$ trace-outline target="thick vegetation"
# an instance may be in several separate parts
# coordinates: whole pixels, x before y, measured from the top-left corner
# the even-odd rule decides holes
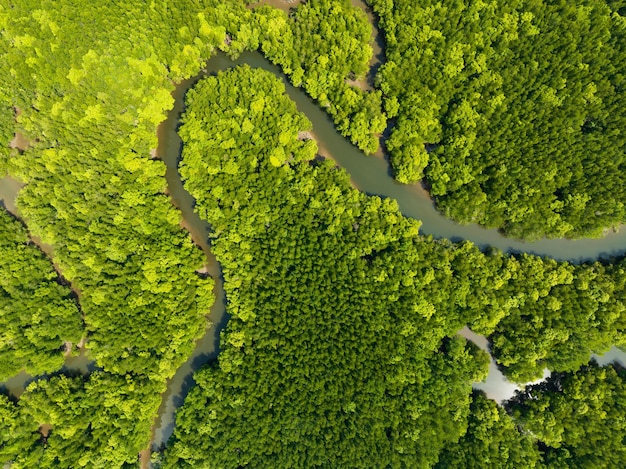
[[[0,395],[0,457],[2,461],[12,461],[11,467],[16,469],[57,467],[66,468],[90,467],[95,468],[108,468],[131,467],[136,462],[138,453],[145,445],[149,437],[153,410],[160,402],[158,386],[143,380],[94,371],[88,378],[59,376],[31,383],[16,405]]]
[[[230,318],[218,363],[196,374],[197,383],[177,418],[176,439],[166,457],[170,467],[197,467],[202,465],[272,467],[378,467],[404,465],[415,467],[433,465],[442,446],[462,435],[468,413],[470,382],[485,375],[486,356],[460,338],[444,339],[458,329],[461,322],[447,313],[464,300],[464,292],[433,294],[436,286],[452,280],[454,252],[417,237],[418,223],[401,217],[394,202],[367,196],[351,188],[346,175],[327,161],[310,161],[316,148],[312,141],[298,141],[298,130],[306,130],[309,124],[284,95],[281,83],[269,74],[244,67],[202,80],[188,96],[188,108],[180,132],[185,144],[181,171],[189,191],[196,197],[200,215],[211,221],[215,233],[213,249],[223,268]],[[442,269],[435,272],[428,263],[436,258]]]
[[[109,372],[146,374],[158,380],[167,379],[191,352],[193,341],[206,328],[203,316],[210,306],[212,282],[200,278],[194,271],[202,266],[202,255],[179,226],[180,216],[164,193],[164,165],[150,157],[150,150],[156,148],[156,126],[164,117],[164,111],[172,105],[170,79],[180,79],[196,72],[224,32],[210,28],[201,15],[181,25],[185,7],[179,2],[176,9],[153,5],[146,9],[143,2],[92,2],[25,1],[0,11],[4,63],[12,64],[1,73],[2,89],[11,90],[13,103],[22,110],[17,123],[36,144],[23,153],[8,160],[11,175],[27,183],[17,202],[30,231],[55,248],[55,262],[81,294],[81,303],[93,357]],[[168,21],[170,28],[153,28]]]
[[[446,469],[455,468],[459,469],[472,468],[478,469],[487,468],[512,469],[526,468],[530,469],[542,467],[540,454],[536,440],[526,432],[521,432],[516,424],[504,410],[479,392],[473,392],[467,431],[457,444],[452,444],[441,453],[435,469]]]
[[[27,0],[0,5],[0,54],[6,66],[0,72],[0,101],[21,110],[16,123],[10,106],[2,115],[2,139],[7,140],[17,127],[33,143],[24,153],[3,151],[0,169],[27,184],[18,197],[18,208],[32,234],[54,247],[55,264],[79,294],[91,357],[106,371],[105,378],[92,377],[84,387],[80,379],[67,380],[61,377],[39,382],[22,396],[18,408],[37,410],[37,416],[12,422],[16,434],[27,435],[29,452],[2,450],[2,463],[14,460],[14,467],[79,467],[87,463],[99,467],[118,467],[136,460],[138,450],[146,446],[165,382],[189,356],[196,340],[207,327],[205,316],[212,301],[213,282],[195,271],[203,266],[204,257],[180,226],[180,215],[165,193],[164,164],[154,158],[157,145],[156,130],[172,103],[172,82],[196,74],[216,46],[224,44],[225,26],[210,25],[197,2],[191,0],[171,6],[164,2],[127,2]],[[50,299],[33,296],[27,301],[53,316],[38,333],[36,320],[30,324],[41,344],[20,343],[19,357],[45,349],[36,359],[46,362],[52,340],[68,340],[58,330],[63,295],[56,301],[52,285]],[[52,423],[51,437],[44,441],[33,433],[33,424]],[[48,263],[40,272],[41,283],[50,283]],[[28,314],[31,307],[24,298],[22,315]],[[211,10],[216,16],[227,9],[223,5]],[[47,363],[42,371],[52,371],[55,363]],[[24,281],[33,269],[23,268]],[[45,455],[34,463],[35,453]]]
[[[624,417],[626,410],[626,374],[624,370],[611,367],[599,368],[593,364],[584,367],[574,373],[555,373],[544,383],[528,387],[507,405],[514,418],[528,431],[540,441],[547,468],[617,468],[626,466],[626,421]]]
[[[386,117],[381,111],[381,95],[379,91],[366,92],[348,83],[349,78],[363,78],[367,72],[372,54],[371,41],[371,26],[362,10],[352,6],[349,0],[310,0],[296,9],[288,19],[282,11],[266,7],[256,10],[260,30],[266,32],[260,47],[268,58],[282,67],[294,85],[301,86],[328,111],[340,132],[366,153],[376,152],[378,146],[377,134],[383,131],[386,125]]]
[[[487,357],[455,334],[463,325],[490,336],[497,359],[514,380],[532,379],[545,368],[573,372],[594,353],[625,342],[624,263],[574,266],[526,255],[483,254],[469,243],[457,244],[418,236],[419,222],[402,217],[394,202],[355,191],[344,172],[315,156],[316,144],[301,137],[311,127],[272,76],[243,67],[202,81],[190,94],[181,134],[185,144],[182,172],[201,216],[214,227],[213,249],[223,267],[231,320],[223,338],[219,361],[203,369],[179,416],[176,435],[162,462],[171,467],[215,465],[227,467],[423,467],[468,464],[474,456],[506,467],[522,461],[539,466],[536,448],[503,412],[470,391],[470,383],[484,377]],[[205,326],[213,282],[197,272],[204,258],[180,226],[180,216],[165,194],[164,166],[157,158],[156,127],[172,104],[172,83],[196,74],[217,47],[233,55],[259,48],[327,109],[343,133],[370,152],[384,123],[379,92],[362,92],[345,81],[363,74],[370,56],[368,26],[363,15],[345,1],[311,0],[288,16],[268,7],[249,10],[239,1],[138,2],[25,0],[0,7],[0,55],[7,66],[0,70],[0,139],[7,144],[18,129],[33,143],[25,152],[1,150],[0,169],[27,183],[17,202],[31,233],[54,246],[55,264],[78,292],[92,356],[103,369],[87,377],[54,376],[32,383],[17,403],[0,395],[0,462],[12,462],[12,467],[121,467],[134,465],[138,451],[146,446],[164,382],[185,359]],[[528,2],[523,13],[518,4],[459,3],[424,11],[424,3],[405,9],[375,0],[388,36],[390,61],[380,79],[390,117],[399,111],[396,130],[389,143],[399,175],[426,163],[423,142],[438,144],[426,170],[434,189],[473,213],[468,219],[501,225],[520,235],[588,233],[620,219],[619,157],[613,144],[619,141],[619,55],[621,18],[590,0],[576,12],[567,4]],[[5,377],[24,367],[35,374],[60,368],[62,341],[77,341],[83,333],[77,308],[43,255],[28,242],[23,228],[8,217],[0,219],[4,340],[0,353]],[[566,374],[540,399],[553,414],[569,405],[555,400],[556,391],[584,374],[582,388],[607,396],[589,415],[595,423],[621,395],[611,370],[595,381],[584,371]],[[494,194],[496,178],[478,152],[486,158],[509,155],[501,182],[511,191],[531,188],[513,204],[505,197],[484,204],[498,209],[483,220],[460,195],[480,183],[485,193]],[[539,437],[548,447],[544,463],[573,465],[591,460],[584,441],[550,435]],[[548,187],[562,203],[544,211],[526,177],[549,165],[560,185]],[[529,37],[581,62],[540,61],[527,46]],[[547,426],[529,400],[519,399],[514,415],[535,434],[534,425]],[[606,174],[603,200],[594,183],[576,199],[588,166]],[[559,42],[571,12],[589,20],[589,38],[573,27],[567,43]],[[526,101],[502,70],[537,81]],[[544,125],[554,151],[543,161],[535,126]],[[479,30],[493,33],[476,52],[460,42],[462,35],[478,42]],[[583,119],[572,133],[557,134],[559,119]],[[529,136],[517,148],[512,129],[517,117]],[[507,153],[511,147],[527,151],[529,166]],[[565,165],[565,146],[571,145],[573,171]],[[575,434],[582,420],[561,422]],[[583,112],[572,109],[582,93],[586,100]],[[392,21],[415,14],[417,19],[402,25]],[[582,151],[601,148],[579,164]],[[426,45],[442,57],[428,61]],[[445,39],[433,28],[444,21]],[[592,441],[612,435],[589,432]],[[568,79],[565,89],[551,82]],[[415,50],[401,49],[413,40]]]
[[[487,467],[510,468],[611,468],[623,467],[626,463],[626,452],[623,442],[626,437],[626,424],[623,417],[626,407],[626,375],[623,369],[608,367],[600,368],[592,363],[574,372],[564,373],[553,373],[545,382],[527,387],[506,404],[506,412],[478,393],[474,394],[467,433],[456,445],[451,445],[442,452],[437,468],[482,468]]]
[[[377,466],[404,464],[421,468],[434,464],[443,445],[455,442],[464,432],[469,397],[461,391],[441,393],[441,389],[464,385],[456,373],[460,347],[458,340],[440,342],[466,322],[477,331],[492,335],[496,356],[515,380],[535,378],[547,365],[555,370],[573,370],[588,361],[590,351],[603,351],[624,340],[623,267],[596,264],[577,266],[529,256],[511,257],[495,252],[485,256],[468,244],[455,245],[416,236],[417,224],[400,216],[395,206],[351,189],[344,174],[327,161],[309,161],[314,151],[311,141],[298,140],[298,130],[308,130],[308,124],[284,95],[277,79],[244,67],[202,81],[188,96],[188,108],[180,132],[185,144],[181,173],[198,203],[198,211],[214,228],[213,248],[223,268],[231,318],[218,363],[197,374],[198,383],[179,416],[176,438],[166,462],[171,465],[200,465],[217,457],[222,465],[284,466],[373,464],[359,457],[368,446]],[[462,418],[450,421],[445,412],[432,414],[433,408],[454,406]],[[473,370],[479,364],[463,359],[464,365]],[[286,450],[289,441],[301,451]],[[197,421],[209,422],[198,432]],[[353,379],[369,384],[364,390]]]
[[[576,266],[547,259],[543,260],[530,256],[523,256],[518,260],[511,258],[503,275],[510,276],[507,286],[503,289],[501,299],[509,307],[507,313],[497,325],[492,336],[492,351],[508,376],[515,381],[522,382],[540,378],[545,367],[555,371],[574,371],[589,360],[590,352],[603,353],[616,344],[626,344],[626,275],[625,260],[606,266],[599,263]]]
[[[398,180],[405,182],[420,180],[423,169],[439,208],[453,219],[503,228],[510,235],[524,238],[598,236],[604,228],[626,220],[625,164],[626,126],[623,64],[626,59],[626,19],[611,10],[604,0],[475,2],[452,2],[397,0],[369,0],[381,19],[387,45],[387,58],[378,80],[389,106],[399,107],[397,122],[387,144]]]
[[[27,234],[22,225],[3,209],[0,209],[0,288],[0,382],[18,373],[23,369],[34,376],[59,369],[63,363],[64,342],[78,343],[83,333],[80,313],[69,287],[62,283],[49,261],[41,251],[29,241]]]
[[[387,118],[382,111],[380,91],[365,91],[351,84],[351,80],[363,78],[368,69],[372,54],[371,41],[372,28],[363,12],[358,8],[352,6],[349,0],[311,0],[294,8],[290,14],[266,5],[255,5],[253,10],[246,9],[241,2],[231,0],[228,4],[228,13],[222,13],[218,8],[216,15],[211,9],[207,16],[218,24],[226,26],[228,47],[227,52],[233,57],[246,50],[260,49],[270,60],[281,67],[294,85],[300,86],[328,112],[340,132],[366,153],[373,153],[378,147],[378,134],[384,130]]]

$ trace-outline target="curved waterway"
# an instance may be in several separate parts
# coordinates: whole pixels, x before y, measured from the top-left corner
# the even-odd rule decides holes
[[[493,247],[512,253],[524,252],[574,262],[580,262],[613,257],[626,253],[626,230],[611,232],[604,238],[575,240],[561,239],[541,240],[533,242],[527,242],[505,237],[497,229],[486,229],[477,225],[461,225],[447,218],[437,211],[427,191],[417,184],[413,185],[400,184],[392,178],[387,161],[383,158],[365,155],[338,133],[326,112],[301,90],[296,88],[289,83],[278,67],[272,64],[258,52],[246,52],[241,55],[239,59],[232,61],[222,54],[210,59],[208,73],[229,68],[235,65],[244,64],[270,71],[284,82],[287,94],[296,102],[298,110],[304,113],[313,124],[313,133],[318,144],[320,154],[333,159],[336,163],[347,171],[354,186],[366,193],[394,199],[398,202],[400,210],[405,216],[420,220],[422,224],[420,231],[422,235],[431,235],[435,238],[447,238],[454,241],[469,240],[482,249]]]
[[[64,364],[59,371],[39,376],[34,376],[22,370],[21,372],[5,381],[0,383],[0,389],[6,392],[15,398],[19,398],[29,384],[39,379],[60,374],[76,374],[87,375],[98,369],[94,361],[86,355],[84,348],[80,348],[80,355],[68,355],[65,357]]]
[[[155,153],[166,165],[167,190],[175,206],[181,211],[184,228],[189,232],[195,244],[202,249],[206,257],[203,273],[211,276],[215,283],[214,292],[215,300],[208,315],[210,325],[203,337],[197,341],[193,354],[176,372],[168,382],[153,430],[151,445],[151,450],[156,451],[164,446],[174,430],[176,409],[181,406],[189,390],[194,384],[193,375],[201,366],[216,358],[219,351],[219,335],[228,320],[225,310],[225,297],[219,264],[210,250],[208,240],[211,227],[194,212],[195,200],[184,188],[178,169],[182,147],[182,142],[177,132],[180,115],[184,108],[184,98],[186,91],[202,77],[215,71],[213,67],[204,70],[196,77],[179,83],[172,95],[175,100],[174,106],[170,111],[166,120],[159,125],[158,134],[159,145]]]
[[[51,376],[57,373],[74,373],[86,375],[97,369],[94,361],[86,355],[85,348],[78,344],[80,352],[78,355],[73,355],[68,351],[65,356],[64,364],[58,372],[51,373],[43,376]],[[20,220],[16,202],[17,196],[24,184],[16,180],[9,177],[0,178],[0,210],[5,209]],[[15,398],[19,398],[29,384],[34,381],[42,377],[40,376],[34,376],[23,370],[21,372],[0,383],[0,389],[5,391]],[[51,255],[52,250],[52,246],[37,242],[31,235],[31,240],[48,258],[51,263],[53,262]],[[16,141],[26,141],[18,132],[11,145]],[[57,273],[61,279],[61,274],[57,269]],[[73,346],[70,343],[70,351]]]
[[[304,92],[290,84],[277,66],[273,65],[258,52],[245,52],[234,62],[221,52],[211,59],[204,70],[196,77],[178,84],[174,93],[175,105],[159,128],[159,147],[155,154],[166,163],[168,190],[174,203],[182,212],[185,227],[189,230],[195,243],[202,248],[207,257],[206,271],[215,279],[216,301],[209,315],[212,324],[198,343],[193,354],[168,383],[153,431],[152,449],[156,450],[165,445],[175,426],[175,413],[193,384],[193,373],[206,363],[216,358],[219,351],[219,332],[227,321],[224,295],[219,265],[210,251],[208,240],[210,228],[194,211],[195,201],[184,188],[178,172],[182,144],[177,132],[178,121],[184,108],[184,97],[187,90],[203,77],[243,64],[269,71],[282,80],[288,95],[313,124],[313,134],[318,144],[320,154],[333,160],[348,172],[353,185],[365,193],[396,199],[403,215],[422,221],[421,234],[455,241],[468,240],[483,249],[494,247],[510,253],[525,252],[573,262],[580,262],[622,255],[626,252],[626,231],[608,234],[605,238],[597,239],[567,240],[562,239],[527,242],[504,237],[496,229],[486,229],[476,225],[460,225],[446,218],[437,211],[427,192],[420,185],[404,185],[394,181],[385,158],[365,155],[337,132],[329,116]],[[498,401],[510,398],[518,386],[507,381],[492,361],[487,382],[475,384],[475,388],[484,390],[488,396]],[[465,329],[461,334],[488,352],[487,339]],[[626,354],[613,348],[604,361],[625,360]]]
[[[322,155],[331,158],[348,172],[355,187],[367,193],[396,199],[403,215],[421,220],[421,233],[435,237],[470,241],[482,248],[493,246],[507,252],[526,252],[574,262],[579,262],[621,255],[626,252],[626,232],[612,233],[601,239],[565,240],[545,240],[529,243],[504,237],[496,230],[488,230],[475,225],[460,225],[442,216],[436,209],[427,192],[418,185],[403,185],[396,182],[391,176],[387,162],[382,158],[364,155],[336,131],[334,125],[326,113],[302,91],[292,86],[278,68],[258,53],[247,52],[234,62],[221,53],[210,60],[206,69],[193,79],[180,83],[174,92],[175,106],[159,128],[159,147],[155,154],[166,163],[168,191],[174,204],[181,210],[185,227],[190,233],[195,243],[203,249],[207,259],[205,270],[216,282],[215,290],[216,300],[209,314],[211,326],[197,343],[193,354],[168,382],[153,430],[152,449],[156,450],[164,445],[174,429],[176,409],[180,406],[193,383],[193,373],[206,363],[216,358],[219,351],[219,332],[227,321],[224,295],[219,265],[210,251],[208,243],[209,225],[198,217],[194,210],[195,201],[184,189],[177,170],[182,144],[176,131],[186,91],[204,76],[242,64],[270,71],[283,81],[288,95],[313,124],[313,132]],[[475,388],[484,390],[488,396],[498,401],[511,397],[518,386],[506,380],[492,362],[487,382],[475,384]],[[10,178],[1,178],[0,183],[0,201],[10,211],[15,212],[15,198],[22,184]],[[24,372],[5,383],[12,394],[19,395],[27,383],[33,379]],[[626,363],[626,354],[614,348],[602,357],[594,356],[601,365],[615,361]],[[461,334],[488,352],[486,339],[467,330]],[[90,363],[81,357],[78,363],[66,363],[67,368],[85,372]]]

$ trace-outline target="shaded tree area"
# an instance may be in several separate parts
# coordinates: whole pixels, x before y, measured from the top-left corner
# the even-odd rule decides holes
[[[480,392],[473,393],[467,432],[457,444],[450,444],[441,454],[436,468],[480,468],[487,467],[510,468],[610,468],[623,467],[626,462],[626,453],[623,443],[626,433],[626,424],[623,417],[626,404],[626,375],[623,369],[617,366],[599,367],[592,362],[572,372],[554,373],[543,383],[528,386],[506,402],[504,409],[489,400]]]
[[[388,60],[379,72],[379,85],[387,102],[399,107],[397,122],[387,145],[398,181],[415,182],[424,174],[440,210],[457,221],[502,228],[507,234],[521,238],[602,236],[603,229],[624,222],[624,146],[624,91],[625,18],[612,13],[604,0],[505,2],[423,2],[371,0],[385,34]],[[428,155],[426,145],[435,149]]]
[[[0,209],[0,290],[0,382],[24,370],[31,375],[37,375],[57,370],[62,366],[64,360],[63,355],[65,342],[79,343],[83,333],[80,313],[69,286],[63,284],[47,258],[36,246],[31,243],[23,226],[8,213],[4,209]]]
[[[536,257],[483,253],[469,243],[457,244],[418,236],[419,222],[404,218],[392,200],[368,196],[350,187],[348,175],[315,156],[316,143],[298,138],[310,125],[270,75],[242,68],[202,81],[190,95],[181,135],[186,144],[182,171],[201,216],[213,225],[215,253],[222,264],[232,319],[223,337],[219,362],[204,369],[179,416],[176,437],[163,462],[174,467],[215,463],[230,466],[430,467],[464,435],[481,430],[471,413],[496,416],[470,396],[470,383],[485,377],[486,355],[454,334],[466,324],[491,338],[497,358],[514,380],[534,375],[546,366],[559,371],[574,371],[592,351],[601,352],[624,341],[624,263],[574,266]],[[130,2],[25,1],[0,8],[0,54],[7,65],[0,73],[0,137],[7,142],[17,128],[33,143],[24,153],[3,150],[0,169],[27,183],[17,202],[31,232],[55,247],[55,264],[80,292],[91,354],[104,369],[84,379],[58,375],[32,383],[18,403],[0,396],[0,457],[16,467],[121,467],[134,465],[137,451],[146,445],[165,382],[191,353],[193,342],[205,328],[214,282],[197,273],[205,259],[180,226],[180,215],[165,194],[164,164],[156,159],[156,127],[172,104],[172,82],[195,75],[217,47],[233,55],[259,47],[331,111],[343,132],[366,149],[381,118],[378,93],[363,93],[346,85],[347,74],[360,74],[368,58],[369,30],[361,15],[344,3],[313,0],[290,16],[265,8],[250,12],[238,1]],[[31,304],[56,318],[67,299],[52,281],[50,265],[39,262],[15,225],[8,226],[7,246],[33,265],[41,264],[36,283],[19,284],[34,272],[25,267],[10,282],[21,305]],[[493,23],[505,46],[532,32],[535,19],[527,16]],[[618,128],[608,84],[600,80],[587,94],[590,110],[611,111],[606,129]],[[477,106],[473,100],[444,114],[450,125],[461,121]],[[509,456],[511,461],[530,449],[516,435]],[[434,162],[460,141],[444,140],[443,128]],[[582,124],[589,139],[605,131],[592,120]],[[36,285],[46,285],[46,300],[25,297]],[[31,343],[24,340],[15,354],[27,357]],[[512,436],[508,422],[488,428]],[[612,191],[617,175],[610,173],[605,190]],[[603,9],[590,9],[589,17],[596,23]],[[382,81],[388,108],[395,103]],[[561,98],[546,88],[542,99]],[[493,131],[476,125],[479,138]],[[606,46],[616,47],[619,38],[607,37]],[[398,68],[383,76],[405,77]],[[486,91],[499,82],[483,79]],[[618,159],[603,167],[613,172]],[[536,220],[552,220],[535,211]],[[556,177],[568,175],[559,166]]]
[[[557,370],[573,370],[588,361],[589,353],[623,341],[623,267],[596,264],[576,266],[528,255],[507,256],[495,251],[484,255],[469,243],[455,244],[417,236],[417,223],[400,215],[394,202],[363,194],[351,188],[346,174],[329,161],[313,160],[314,142],[297,140],[298,131],[310,128],[273,76],[245,66],[203,80],[189,94],[180,134],[185,143],[181,170],[186,186],[198,201],[197,210],[214,227],[213,249],[223,268],[231,321],[222,337],[223,349],[217,362],[197,374],[197,381],[178,417],[174,440],[166,452],[165,467],[195,466],[214,462],[226,466],[270,467],[324,465],[429,467],[437,462],[440,450],[453,444],[466,432],[470,382],[484,372],[485,360],[461,339],[446,339],[466,323],[479,332],[492,335],[496,356],[514,379],[522,380],[547,366]],[[533,444],[520,436],[518,446],[511,447],[511,462],[528,455],[540,467]],[[496,432],[513,432],[507,423]]]
[[[554,373],[546,382],[528,387],[507,404],[507,408],[515,420],[526,430],[537,438],[547,467],[553,468],[574,467],[614,468],[626,465],[626,449],[623,443],[626,436],[626,423],[623,416],[626,411],[626,375],[624,370],[610,366],[601,368],[593,363],[571,373]]]

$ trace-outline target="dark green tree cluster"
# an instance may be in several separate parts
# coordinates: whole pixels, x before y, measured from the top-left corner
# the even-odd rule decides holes
[[[54,247],[54,263],[78,293],[88,338],[87,349],[109,376],[88,390],[77,380],[40,381],[32,395],[51,397],[33,401],[38,423],[52,423],[55,446],[37,464],[22,462],[21,450],[3,454],[2,463],[13,461],[14,467],[79,467],[91,463],[98,467],[117,467],[137,459],[137,451],[146,445],[166,381],[191,354],[195,341],[208,326],[205,317],[213,300],[213,280],[197,273],[206,260],[180,225],[181,217],[165,193],[164,164],[156,159],[157,127],[172,104],[172,83],[197,73],[216,46],[225,47],[225,27],[213,22],[226,8],[203,11],[203,1],[146,2],[26,0],[0,5],[0,55],[5,66],[0,71],[0,100],[22,110],[16,123],[0,124],[4,137],[19,129],[33,144],[24,153],[10,152],[0,167],[8,166],[10,175],[27,184],[18,197],[18,207],[31,233]],[[62,302],[33,285],[31,303],[52,318],[34,317],[29,326],[42,337],[19,347],[24,358],[44,349],[35,359],[46,361],[51,340],[67,339],[58,332]],[[33,418],[12,423],[17,431],[32,436]],[[50,283],[48,263],[39,273],[44,283]],[[47,446],[38,444],[33,451],[42,452]],[[33,269],[23,268],[25,278]]]
[[[527,432],[520,430],[513,419],[500,407],[493,401],[485,397],[482,392],[473,392],[467,432],[458,442],[444,449],[440,455],[436,469],[470,469],[496,468],[500,469],[539,468],[543,467],[541,455],[538,448],[537,441]]]
[[[64,285],[47,258],[36,246],[31,243],[23,226],[3,209],[0,209],[0,382],[18,373],[23,369],[30,374],[36,375],[57,370],[63,365],[64,342],[78,343],[83,333],[80,313],[70,288]]]
[[[166,451],[165,467],[196,467],[207,465],[230,467],[426,467],[435,463],[442,446],[459,438],[465,429],[470,399],[470,383],[486,375],[486,355],[460,337],[448,338],[463,324],[452,312],[460,311],[469,290],[440,288],[455,278],[455,249],[417,236],[418,222],[402,217],[393,201],[367,196],[350,187],[348,176],[329,161],[311,160],[315,150],[314,142],[298,140],[298,133],[310,125],[285,95],[282,83],[269,73],[241,67],[202,80],[188,94],[186,111],[180,131],[184,144],[181,173],[202,217],[210,221],[214,230],[213,250],[222,266],[231,319],[222,337],[219,361],[196,374],[196,385],[177,416],[175,438]]]
[[[136,467],[137,456],[149,437],[153,410],[160,403],[159,386],[144,379],[99,372],[95,372],[86,378],[80,377],[54,376],[47,380],[40,380],[29,385],[17,404],[0,395],[0,461],[11,461],[11,468],[76,468],[81,467],[104,468]]]
[[[510,235],[523,238],[600,236],[605,228],[625,221],[626,184],[623,178],[626,116],[623,111],[626,104],[624,64],[626,57],[626,19],[609,8],[605,0],[448,2],[399,0],[369,0],[380,18],[386,41],[388,62],[381,69],[378,83],[390,107],[400,106],[396,124],[387,145],[398,181],[411,182],[421,179],[423,169],[438,206],[445,214],[461,222],[500,227]]]
[[[289,17],[282,11],[266,6],[256,10],[259,29],[265,33],[260,48],[269,59],[281,66],[295,86],[301,86],[329,113],[340,132],[366,153],[374,153],[378,147],[378,136],[386,127],[386,117],[382,112],[381,95],[379,91],[366,92],[348,83],[349,78],[363,78],[368,71],[372,52],[370,44],[372,29],[364,12],[360,9],[352,6],[349,0],[311,0],[299,6]]]
[[[587,362],[591,353],[602,353],[608,351],[613,345],[626,343],[626,272],[624,259],[616,264],[603,265],[598,263],[575,266],[567,263],[558,263],[553,260],[524,255],[519,258],[509,258],[504,274],[510,277],[506,285],[501,291],[502,298],[498,304],[504,304],[507,311],[490,337],[493,353],[507,376],[518,383],[541,378],[544,367],[556,371],[574,371]]]
[[[528,387],[507,404],[508,410],[516,421],[526,430],[539,440],[546,466],[550,468],[601,468],[612,469],[626,466],[626,421],[624,417],[626,410],[626,373],[622,368],[600,367],[590,364],[573,373],[554,373],[546,382]]]
[[[11,175],[27,183],[17,202],[30,231],[55,248],[55,263],[78,290],[90,338],[88,346],[99,365],[112,372],[145,374],[164,382],[192,351],[194,341],[206,327],[205,316],[212,300],[212,282],[195,273],[203,265],[203,256],[180,227],[180,215],[165,194],[164,165],[150,156],[157,146],[156,127],[172,104],[170,79],[177,80],[196,73],[225,32],[212,28],[193,2],[178,2],[175,8],[155,2],[147,8],[144,2],[89,2],[28,0],[2,10],[2,60],[10,65],[1,71],[2,89],[11,90],[14,104],[22,110],[17,124],[35,144],[22,154],[13,156],[8,163]]]

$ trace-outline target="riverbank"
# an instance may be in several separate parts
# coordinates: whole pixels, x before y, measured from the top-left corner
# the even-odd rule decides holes
[[[177,84],[172,94],[175,102],[166,119],[157,128],[158,147],[150,155],[164,162],[166,166],[166,192],[173,204],[181,212],[181,228],[188,232],[192,241],[205,255],[204,267],[198,271],[198,275],[209,275],[214,281],[214,302],[207,314],[207,327],[202,337],[196,340],[193,353],[184,364],[179,367],[173,377],[167,381],[165,391],[161,396],[161,403],[151,430],[151,437],[147,448],[139,454],[140,467],[145,468],[150,467],[150,456],[152,452],[162,449],[174,430],[176,410],[181,406],[190,388],[194,385],[193,376],[200,367],[216,358],[219,351],[219,335],[227,321],[225,296],[220,266],[211,251],[209,243],[210,225],[201,219],[194,210],[195,200],[185,189],[178,170],[182,148],[182,142],[177,132],[178,125],[181,114],[184,110],[184,99],[186,91],[205,75],[212,72],[205,68],[195,77]]]

